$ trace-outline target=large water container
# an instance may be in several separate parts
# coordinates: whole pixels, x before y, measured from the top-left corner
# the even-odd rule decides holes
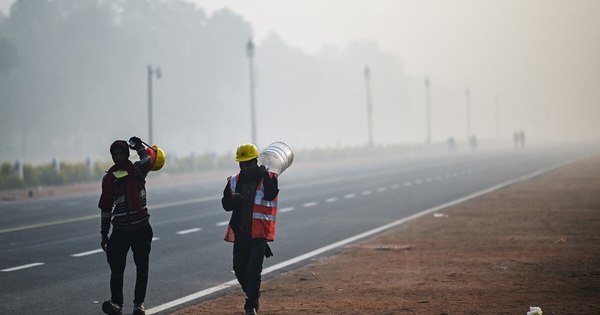
[[[267,167],[269,171],[281,175],[292,163],[294,159],[294,154],[292,149],[286,144],[282,142],[274,142],[265,148],[260,154],[258,158],[258,163]]]

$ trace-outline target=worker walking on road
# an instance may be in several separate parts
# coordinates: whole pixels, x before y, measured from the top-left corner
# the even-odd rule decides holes
[[[153,166],[153,162],[148,151],[144,147],[141,140],[133,136],[128,143],[123,140],[117,140],[109,147],[114,163],[102,180],[102,193],[98,205],[101,210],[101,247],[106,252],[111,271],[110,283],[111,299],[103,303],[102,308],[105,314],[121,315],[123,302],[123,276],[129,249],[132,249],[136,270],[136,277],[133,314],[138,315],[146,314],[143,305],[146,293],[149,267],[149,256],[153,234],[149,221],[149,214],[146,205],[145,177]],[[141,161],[133,163],[129,160],[129,148],[137,151]],[[113,229],[109,239],[108,234],[112,223]]]
[[[262,268],[264,257],[273,256],[267,242],[275,240],[275,223],[277,207],[278,185],[277,174],[268,171],[265,166],[259,166],[257,159],[260,153],[254,144],[242,144],[237,148],[235,160],[239,162],[240,172],[228,178],[223,194],[222,205],[226,211],[233,211],[228,225],[225,240],[233,243],[233,267],[236,277],[247,297],[245,302],[244,309],[247,315],[258,314]]]

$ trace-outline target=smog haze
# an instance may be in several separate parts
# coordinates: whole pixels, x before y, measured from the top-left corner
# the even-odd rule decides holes
[[[5,1],[0,1],[0,161],[44,162],[54,158],[76,161],[88,158],[108,158],[108,147],[114,139],[126,139],[134,135],[149,140],[149,79],[152,84],[152,141],[174,155],[232,152],[239,143],[251,142],[251,80],[254,85],[257,143],[260,148],[274,141],[283,141],[298,149],[359,146],[368,144],[367,102],[372,104],[373,140],[376,146],[424,143],[427,137],[427,96],[431,106],[431,142],[444,142],[451,137],[464,142],[469,133],[483,140],[510,140],[517,129],[525,131],[530,142],[599,140],[600,128],[600,1],[557,1],[485,1],[465,0],[437,1],[249,0],[145,1],[93,0]],[[250,38],[255,46],[251,59],[247,47]]]

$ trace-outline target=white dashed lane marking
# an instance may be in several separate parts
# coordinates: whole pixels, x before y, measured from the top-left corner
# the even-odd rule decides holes
[[[467,170],[465,171],[447,173],[443,175],[438,175],[434,177],[429,177],[425,179],[418,179],[414,180],[414,186],[415,185],[423,184],[425,182],[431,182],[435,180],[439,181],[448,178],[471,173],[475,170]],[[38,262],[29,264],[3,269],[0,272],[10,272],[45,265],[41,262]],[[73,257],[82,257],[95,254],[102,253],[103,249],[96,249],[88,251],[70,255]],[[175,233],[181,235],[197,232],[202,230],[202,228],[190,228],[192,229],[182,230]],[[308,202],[301,205],[306,208],[317,206],[319,202]],[[23,209],[28,211],[36,210],[40,210],[45,207],[39,205]],[[325,200],[326,203],[332,203],[338,201],[339,197],[330,197]],[[295,207],[286,207],[279,210],[281,212],[289,212],[295,210]],[[356,197],[357,195],[353,193],[350,193],[343,196],[344,199],[351,199]],[[360,194],[365,196],[373,194],[373,190],[363,190]],[[228,224],[229,220],[215,223],[216,226],[223,226]],[[412,181],[406,181],[401,185],[405,187],[409,187],[413,185]],[[399,184],[394,184],[389,186],[389,189],[398,189],[402,186]],[[388,187],[383,186],[376,189],[377,192],[387,191]],[[65,204],[71,206],[78,205],[78,201]],[[158,241],[159,237],[153,237],[151,241]]]
[[[73,254],[70,256],[75,257],[81,257],[90,255],[100,253],[104,252],[103,251],[102,249],[96,249],[94,250],[89,251]]]
[[[181,235],[197,232],[203,230],[200,228],[190,228],[192,229],[183,230],[176,232],[176,234]]]
[[[433,178],[429,177],[425,179],[416,179],[414,182],[415,186],[427,182],[432,182],[434,179],[439,181],[439,180],[472,172],[472,170],[465,171],[449,173],[442,175],[438,175]],[[45,263],[35,263],[31,264],[25,265],[0,270],[0,271],[7,272],[19,270],[43,265]],[[73,257],[81,257],[95,254],[103,252],[102,248],[70,255]],[[182,230],[175,233],[181,235],[197,232],[202,230],[202,228],[190,228],[192,229]],[[317,206],[319,202],[308,202],[301,205],[306,208]],[[330,197],[325,200],[326,203],[332,203],[338,201],[339,197]],[[279,210],[281,212],[289,212],[295,210],[295,207],[287,207]],[[373,194],[373,190],[363,190],[360,194],[365,196]],[[343,196],[344,199],[351,199],[356,197],[358,195],[351,193]],[[228,224],[230,220],[215,223],[216,226],[224,226]],[[409,187],[413,185],[413,182],[406,181],[401,185],[405,187]],[[399,184],[392,184],[389,189],[398,189],[402,186]],[[380,187],[375,190],[379,192],[387,191],[389,187]],[[43,208],[43,206],[35,206],[26,210],[37,210]],[[157,237],[153,237],[153,242],[160,239]]]
[[[39,262],[35,262],[37,263],[34,263],[18,266],[4,269],[0,270],[2,272],[10,272],[25,269],[34,267],[44,265],[44,263]]]
[[[283,212],[287,212],[292,211],[296,208],[292,207],[288,207],[281,209],[278,211]]]

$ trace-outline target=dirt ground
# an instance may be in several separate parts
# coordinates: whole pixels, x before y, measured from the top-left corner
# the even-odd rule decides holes
[[[420,218],[362,242],[346,246],[340,254],[321,259],[303,268],[285,273],[263,282],[260,314],[527,314],[530,306],[539,306],[545,314],[600,314],[600,156],[594,156],[545,174],[446,209],[437,214]],[[231,293],[179,311],[175,314],[243,314],[242,307],[244,299],[240,289]]]

